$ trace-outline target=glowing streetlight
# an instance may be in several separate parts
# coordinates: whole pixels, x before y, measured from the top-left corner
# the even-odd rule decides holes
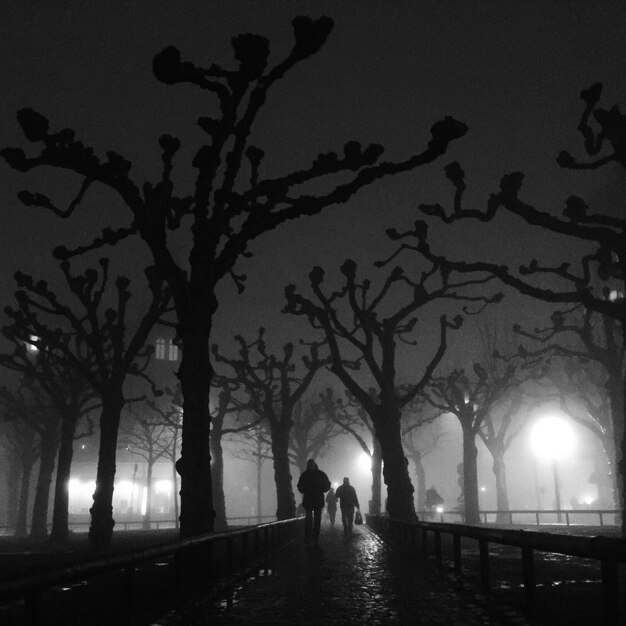
[[[550,461],[553,474],[555,493],[555,502],[557,513],[557,522],[562,523],[560,484],[557,462],[570,454],[576,446],[576,438],[568,420],[558,415],[548,415],[535,423],[530,435],[531,446],[537,456]]]
[[[371,472],[372,468],[372,461],[371,456],[364,451],[362,451],[359,456],[357,461],[360,469],[365,472]]]

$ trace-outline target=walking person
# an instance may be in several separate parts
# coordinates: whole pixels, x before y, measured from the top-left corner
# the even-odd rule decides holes
[[[337,498],[334,489],[331,487],[326,496],[326,503],[327,511],[330,523],[334,527],[337,509]]]
[[[312,539],[316,544],[319,536],[321,520],[321,514],[325,502],[324,493],[331,489],[331,484],[327,475],[319,469],[314,459],[308,460],[306,469],[300,476],[297,486],[298,490],[303,494],[303,499],[302,504],[305,510],[305,539],[307,542]]]
[[[348,477],[344,477],[342,485],[337,488],[335,494],[340,503],[341,514],[344,531],[344,535],[351,534],[354,521],[355,510],[360,508],[356,492],[353,486],[351,486]]]

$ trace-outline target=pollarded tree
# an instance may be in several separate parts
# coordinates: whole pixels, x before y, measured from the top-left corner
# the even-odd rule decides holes
[[[382,510],[382,453],[380,444],[376,438],[373,423],[366,410],[350,392],[346,391],[346,398],[335,397],[333,388],[327,388],[321,398],[328,416],[343,430],[351,435],[357,441],[364,453],[371,457],[370,467],[372,475],[372,485],[371,489],[372,497],[368,504],[368,513],[376,515],[380,514]],[[374,399],[377,394],[376,389],[372,387],[367,391]]]
[[[441,414],[440,412],[433,413],[433,408],[422,397],[418,397],[403,411],[403,420],[402,435],[404,448],[409,458],[413,462],[415,470],[416,488],[417,493],[416,498],[418,513],[426,511],[429,507],[426,496],[426,473],[423,460],[438,447],[445,435],[441,429],[441,424],[438,418]]]
[[[96,544],[109,544],[114,526],[112,501],[116,463],[117,440],[122,409],[129,399],[124,394],[124,386],[129,375],[145,377],[144,372],[152,354],[152,347],[145,344],[156,322],[170,310],[170,294],[153,268],[146,270],[149,293],[148,302],[143,306],[137,319],[131,319],[133,311],[129,310],[130,282],[126,277],[117,277],[113,289],[109,292],[108,260],[100,261],[100,272],[90,268],[82,274],[73,275],[68,261],[60,263],[70,295],[69,304],[63,303],[45,281],[34,281],[31,277],[21,273],[15,275],[21,289],[15,294],[19,305],[15,309],[8,307],[4,310],[12,320],[17,340],[35,345],[39,350],[52,350],[61,354],[66,367],[70,367],[91,386],[100,399],[99,431],[100,435],[96,486],[91,509],[90,540]]]
[[[428,381],[446,351],[448,329],[458,329],[463,321],[459,314],[452,322],[443,314],[439,321],[439,345],[427,361],[423,356],[421,377],[411,373],[416,380],[402,386],[397,361],[397,346],[400,341],[416,344],[414,333],[417,322],[416,311],[431,302],[445,300],[478,303],[482,309],[489,302],[499,301],[501,296],[466,295],[463,288],[484,284],[489,278],[455,282],[445,264],[433,265],[414,283],[399,266],[389,274],[379,291],[375,293],[369,280],[358,281],[356,262],[348,260],[340,267],[346,281],[339,290],[328,293],[323,288],[324,270],[317,266],[310,274],[310,285],[315,299],[310,299],[298,293],[294,284],[285,289],[287,303],[284,312],[307,317],[313,327],[323,330],[331,355],[330,369],[366,410],[373,424],[376,438],[382,447],[383,474],[388,493],[388,511],[392,517],[409,520],[414,519],[413,489],[402,444],[401,421],[402,408],[415,399]],[[354,353],[366,366],[370,381],[365,385],[345,365]],[[371,381],[375,383],[375,393],[370,393]]]
[[[515,329],[517,333],[540,342],[544,345],[542,353],[551,354],[578,361],[579,365],[565,364],[560,371],[567,376],[556,384],[571,397],[576,399],[578,408],[582,407],[586,415],[579,419],[579,410],[570,405],[572,417],[599,438],[606,454],[616,503],[622,504],[622,482],[616,480],[614,466],[619,464],[623,423],[621,419],[623,400],[623,381],[626,374],[626,357],[625,344],[619,335],[620,329],[615,319],[576,305],[570,309],[555,311],[551,316],[549,326],[528,331],[517,325]],[[589,390],[595,386],[604,387],[605,393]],[[595,368],[590,366],[587,362],[595,363]]]
[[[572,270],[569,263],[546,267],[534,259],[516,272],[504,265],[491,262],[453,260],[433,252],[428,242],[428,226],[423,220],[417,220],[413,228],[405,233],[390,228],[388,234],[392,240],[408,240],[399,249],[417,251],[434,262],[445,261],[460,272],[489,272],[521,293],[545,302],[579,304],[588,310],[612,320],[619,328],[617,335],[623,350],[626,331],[626,301],[625,297],[626,257],[626,219],[608,214],[590,213],[588,204],[580,197],[570,196],[566,201],[561,217],[555,217],[552,211],[539,209],[519,198],[524,175],[517,172],[502,176],[500,190],[489,197],[486,210],[464,208],[465,174],[460,165],[454,161],[444,169],[455,190],[453,210],[449,212],[440,205],[420,205],[421,212],[449,224],[466,219],[490,222],[502,211],[508,211],[533,226],[570,238],[571,242],[592,246],[595,250],[581,256],[579,270]],[[586,152],[593,158],[609,143],[608,153],[594,160],[580,162],[566,152],[561,152],[557,161],[562,168],[577,170],[595,170],[613,162],[626,170],[626,116],[615,106],[608,110],[597,107],[601,94],[601,84],[596,84],[580,93],[585,106],[578,128],[584,139]],[[622,488],[626,479],[626,430],[623,426],[626,413],[626,377],[622,376],[620,405],[617,412],[622,433],[619,471]],[[559,283],[555,288],[545,287],[544,277],[550,277]],[[594,131],[590,124],[592,114],[600,130]],[[622,515],[622,531],[626,534],[626,515]]]
[[[181,475],[181,535],[186,536],[210,531],[213,525],[209,441],[209,396],[212,371],[209,348],[214,314],[218,306],[217,285],[230,276],[242,290],[244,278],[233,273],[238,258],[249,255],[248,247],[254,240],[288,220],[318,213],[330,206],[346,203],[361,189],[383,177],[407,172],[430,163],[446,152],[449,143],[467,133],[467,127],[448,116],[431,127],[432,136],[425,149],[401,161],[379,161],[384,147],[374,144],[364,148],[356,141],[346,143],[341,154],[330,152],[318,155],[309,166],[268,179],[260,176],[264,152],[249,141],[253,128],[271,90],[290,70],[322,49],[334,23],[328,16],[315,20],[303,16],[293,19],[294,45],[285,58],[269,66],[269,41],[260,35],[244,34],[231,39],[237,67],[231,70],[212,63],[207,69],[182,60],[179,51],[171,45],[155,56],[152,65],[156,78],[167,85],[190,83],[217,99],[219,114],[199,117],[198,124],[208,139],[197,151],[191,164],[197,172],[192,190],[176,192],[172,178],[173,159],[181,144],[177,138],[166,135],[159,139],[163,164],[160,180],[137,184],[130,175],[131,161],[109,150],[105,161],[96,156],[94,149],[76,140],[73,129],[50,132],[47,118],[27,108],[18,112],[18,120],[28,141],[44,146],[37,156],[27,156],[21,148],[6,148],[0,152],[12,168],[25,172],[44,166],[59,167],[74,173],[82,180],[78,193],[64,210],[40,193],[22,192],[18,196],[25,205],[42,207],[66,219],[84,202],[91,185],[103,185],[118,194],[129,213],[128,225],[114,224],[91,243],[68,250],[61,246],[55,253],[61,259],[138,234],[151,251],[154,261],[171,287],[177,313],[177,330],[182,346],[182,360],[179,373],[184,401],[182,457],[177,466]],[[181,237],[172,240],[169,234],[184,227],[188,237],[188,263],[181,263]],[[311,183],[327,191],[311,194]]]
[[[84,376],[55,344],[44,344],[41,337],[32,334],[34,330],[30,319],[18,316],[12,325],[3,327],[3,333],[13,345],[13,351],[0,353],[0,365],[17,372],[34,383],[54,411],[48,415],[48,420],[58,416],[58,440],[54,437],[50,438],[51,449],[44,454],[45,464],[51,476],[55,465],[48,460],[56,455],[56,471],[52,523],[50,539],[57,543],[66,542],[69,536],[69,493],[67,487],[70,476],[75,440],[93,435],[93,423],[89,420],[86,432],[78,432],[78,427],[82,419],[99,407],[95,391]],[[37,507],[38,512],[33,521],[33,534],[38,537],[47,535],[47,494],[42,494]],[[61,339],[60,334],[57,340],[72,344],[75,352],[75,336],[69,334]]]
[[[299,471],[305,471],[307,460],[311,458],[315,459],[323,455],[333,439],[339,435],[341,431],[333,420],[328,416],[323,398],[316,401],[301,400],[295,407],[292,416],[293,423],[291,432],[290,451],[290,458],[292,462]]]
[[[249,344],[239,335],[234,338],[240,347],[237,357],[229,358],[220,353],[217,345],[213,345],[212,350],[216,363],[224,364],[231,368],[234,374],[227,377],[223,371],[220,376],[240,384],[249,398],[249,405],[269,427],[274,467],[274,474],[277,496],[277,510],[276,515],[279,520],[292,518],[297,513],[290,469],[289,449],[295,408],[310,386],[316,374],[328,361],[319,356],[319,344],[314,343],[309,346],[309,354],[304,354],[297,364],[293,343],[284,344],[282,357],[268,352],[264,338],[265,330],[260,327],[258,338]]]
[[[9,528],[13,530],[15,536],[24,537],[27,533],[27,516],[33,468],[40,454],[40,448],[37,431],[33,426],[31,414],[38,413],[25,389],[21,384],[17,391],[12,391],[5,387],[0,388],[0,404],[2,408],[2,417],[0,423],[0,446],[4,451],[7,462],[7,521]],[[12,477],[14,482],[8,483]]]

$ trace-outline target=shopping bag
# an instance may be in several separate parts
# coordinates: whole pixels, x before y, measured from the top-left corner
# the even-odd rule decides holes
[[[354,521],[355,525],[361,525],[363,524],[363,520],[361,512],[357,508]]]

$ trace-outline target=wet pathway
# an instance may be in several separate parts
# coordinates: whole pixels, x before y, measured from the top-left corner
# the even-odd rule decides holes
[[[373,533],[364,527],[358,527],[352,536],[345,538],[338,527],[324,526],[318,546],[307,546],[302,539],[292,543],[258,575],[250,578],[227,599],[223,599],[206,608],[192,624],[257,625],[274,625],[289,624],[306,625],[381,624],[470,626],[502,623],[490,619],[485,611],[457,594],[439,575],[433,564],[401,553],[387,546]]]

